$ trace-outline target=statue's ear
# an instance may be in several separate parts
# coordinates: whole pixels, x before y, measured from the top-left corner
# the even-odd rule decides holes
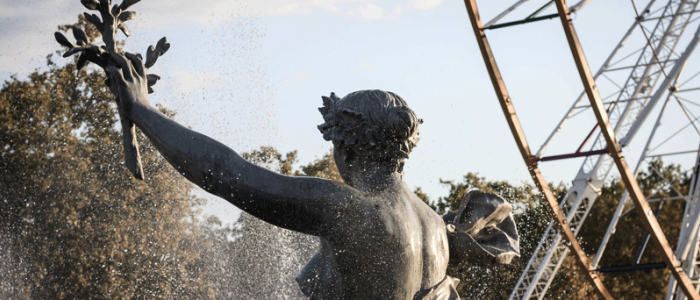
[[[409,109],[405,107],[395,107],[389,114],[387,121],[388,125],[387,128],[390,132],[391,137],[399,141],[408,139],[418,128],[418,124],[422,123],[422,120],[418,119],[413,112]]]

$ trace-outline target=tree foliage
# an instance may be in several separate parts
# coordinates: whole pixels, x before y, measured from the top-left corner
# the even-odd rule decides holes
[[[551,220],[540,193],[530,184],[515,186],[507,182],[491,181],[469,172],[461,182],[440,181],[451,189],[448,195],[432,203],[419,187],[415,193],[434,208],[440,215],[458,209],[461,200],[472,188],[499,194],[514,204],[514,216],[521,238],[520,243],[522,257],[507,266],[490,267],[467,265],[448,268],[448,274],[461,279],[458,289],[463,299],[507,299]],[[601,275],[606,286],[616,298],[635,299],[663,299],[671,272],[665,269],[630,273]],[[624,185],[618,180],[613,180],[604,186],[578,236],[583,247],[591,260],[595,254],[624,190]],[[620,218],[616,231],[609,243],[600,265],[607,266],[632,264],[646,231],[642,226],[632,205],[627,205],[631,212]],[[650,162],[647,169],[639,174],[638,181],[644,193],[652,198],[676,197],[687,194],[691,177],[682,171],[678,165],[665,165],[659,160]],[[546,299],[590,299],[596,297],[595,291],[579,268],[572,256],[568,254],[546,294]],[[665,202],[660,212],[659,222],[671,245],[677,244],[684,207],[683,201]],[[650,242],[646,248],[640,264],[661,262],[661,251]],[[566,188],[561,184],[555,187],[550,184],[550,188],[559,201],[566,195]],[[659,203],[654,203],[651,208],[658,208]]]
[[[458,291],[463,299],[507,299],[510,294],[527,262],[527,258],[531,256],[550,220],[542,201],[542,197],[532,185],[526,184],[517,186],[504,181],[490,181],[474,173],[468,172],[460,182],[448,180],[440,180],[442,184],[449,187],[449,194],[433,202],[424,194],[420,188],[416,188],[416,194],[429,204],[440,215],[457,210],[463,198],[469,191],[476,189],[497,194],[508,200],[514,207],[514,216],[520,236],[520,247],[522,258],[514,260],[510,265],[502,266],[485,266],[464,264],[448,268],[448,275],[460,279],[461,283],[457,287]],[[550,186],[554,195],[560,199],[566,194],[566,188],[562,185]]]
[[[77,71],[74,62],[59,67],[48,56],[48,71],[35,71],[24,81],[14,76],[3,84],[0,94],[0,161],[2,176],[0,184],[0,220],[6,251],[23,263],[12,266],[11,272],[5,274],[18,284],[13,289],[2,292],[34,299],[52,299],[205,298],[212,293],[211,288],[192,267],[200,255],[193,243],[194,205],[199,201],[190,195],[190,185],[165,162],[146,139],[141,139],[143,160],[148,178],[144,183],[133,180],[122,164],[121,140],[116,123],[114,98],[103,82],[104,78],[99,72]]]
[[[616,298],[635,299],[664,299],[670,276],[669,269],[662,269],[616,274],[604,274],[603,283]],[[614,212],[625,190],[624,185],[618,180],[614,180],[602,188],[601,194],[594,204],[579,233],[582,246],[592,259],[598,248]],[[608,243],[599,266],[632,265],[646,232],[632,204],[625,207],[629,212],[620,218],[615,232]],[[690,181],[690,174],[682,172],[679,165],[664,165],[661,160],[650,162],[645,170],[639,173],[637,180],[644,194],[650,199],[666,198],[687,195]],[[571,257],[567,257],[563,264],[557,280],[548,293],[550,298],[573,299],[590,299],[593,290],[583,274],[578,269]],[[665,201],[659,215],[658,221],[672,248],[677,245],[684,208],[684,200],[676,201]],[[640,262],[641,264],[662,262],[661,250],[649,241]],[[652,209],[657,209],[660,202],[650,203]]]
[[[328,152],[321,158],[317,159],[313,162],[301,167],[301,170],[296,170],[294,174],[297,176],[305,176],[318,177],[333,180],[339,182],[343,182],[343,181],[337,169],[332,151]]]

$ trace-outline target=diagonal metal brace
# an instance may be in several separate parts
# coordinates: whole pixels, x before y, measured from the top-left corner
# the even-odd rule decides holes
[[[584,273],[594,286],[600,297],[606,299],[613,299],[611,295],[603,284],[601,279],[595,271],[590,269],[588,259],[581,247],[559,206],[559,204],[549,188],[547,183],[537,166],[536,162],[530,158],[533,157],[511,100],[504,83],[487,39],[483,29],[475,0],[465,0],[465,4],[471,21],[472,26],[491,80],[505,116],[522,156],[535,183],[538,188],[544,195],[552,216],[562,235],[568,242],[568,246],[577,259],[578,264]]]

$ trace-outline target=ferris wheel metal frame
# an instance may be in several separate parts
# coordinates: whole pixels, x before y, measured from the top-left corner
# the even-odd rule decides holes
[[[659,154],[653,154],[652,144],[669,105],[675,99],[690,122],[685,128],[691,125],[700,134],[696,121],[700,119],[688,112],[682,103],[680,93],[699,89],[683,89],[681,79],[689,58],[700,41],[700,26],[680,54],[675,51],[687,26],[700,18],[693,18],[698,9],[699,0],[675,0],[659,1],[660,7],[654,6],[656,0],[650,0],[640,13],[632,0],[636,16],[630,28],[595,75],[591,72],[570,16],[593,0],[583,0],[569,8],[565,0],[552,0],[522,20],[498,22],[529,0],[519,0],[486,24],[482,23],[475,0],[464,0],[473,30],[497,97],[523,159],[536,185],[543,195],[553,218],[527,265],[509,299],[543,299],[553,279],[567,254],[572,251],[578,265],[601,298],[613,299],[598,274],[604,269],[598,266],[600,260],[621,216],[633,210],[637,211],[642,224],[647,231],[632,268],[670,268],[671,274],[666,299],[700,299],[698,292],[700,273],[700,149]],[[487,38],[485,31],[530,23],[559,17],[584,90],[535,155],[531,151]],[[687,194],[673,199],[644,194],[635,178],[642,165],[652,158],[696,153],[691,184]],[[589,260],[578,241],[576,236],[592,207],[614,164],[626,188],[593,260]],[[544,156],[546,149],[568,121],[583,108],[594,111],[597,123],[575,152],[570,154]],[[558,204],[537,163],[585,156],[584,162],[562,202]],[[678,244],[674,252],[656,218],[661,204],[655,213],[648,203],[681,200],[686,202]],[[622,148],[628,146],[659,102],[664,102],[633,172],[622,154]],[[629,76],[618,83],[612,82],[620,89],[608,97],[602,98],[596,84],[598,78],[614,81],[605,73],[629,70]],[[637,266],[649,238],[662,251],[663,264]],[[617,56],[632,33],[638,29],[644,34],[645,42],[641,49],[621,59]],[[614,67],[617,63],[636,54],[638,59],[623,67]],[[600,132],[588,151],[582,151],[598,128]],[[556,5],[556,13],[540,15],[552,5]],[[615,96],[615,101],[603,102],[607,98]],[[652,30],[644,26],[656,22]],[[627,267],[622,266],[616,271],[624,271]],[[588,97],[589,105],[582,103]]]

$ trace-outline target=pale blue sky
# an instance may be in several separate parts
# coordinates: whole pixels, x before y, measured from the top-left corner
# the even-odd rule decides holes
[[[144,0],[132,8],[140,15],[129,24],[134,35],[127,40],[127,50],[142,52],[162,36],[167,36],[172,48],[151,71],[163,77],[150,100],[178,111],[177,120],[219,140],[238,151],[248,151],[263,145],[271,145],[283,152],[299,150],[300,162],[306,163],[326,153],[332,145],[323,140],[315,126],[323,122],[316,108],[321,105],[321,96],[334,92],[341,96],[360,89],[385,89],[401,95],[425,122],[421,128],[422,139],[407,162],[406,180],[411,187],[421,186],[433,199],[447,194],[447,189],[439,184],[439,179],[458,180],[468,172],[476,172],[492,180],[507,180],[515,183],[531,181],[494,94],[462,1],[424,0],[371,1],[357,0],[183,1]],[[486,32],[533,151],[537,150],[583,89],[558,18],[533,24]],[[78,14],[84,11],[78,0],[26,1],[0,0],[0,80],[14,73],[22,77],[35,68],[42,68],[47,54],[60,48],[53,38],[56,25],[74,22]],[[596,0],[573,17],[591,68],[596,71],[634,20],[631,2],[621,0]],[[576,118],[549,148],[548,155],[573,152],[595,122],[594,114],[587,112]],[[541,166],[548,181],[570,183],[582,163],[582,158]],[[485,22],[511,4],[514,0],[477,1]],[[697,149],[697,135],[690,128],[678,137],[673,147],[676,151]],[[237,211],[219,200],[212,200],[207,212],[216,212],[225,219]],[[526,16],[546,1],[531,0],[508,20]],[[640,151],[626,151],[631,166],[636,163]],[[647,133],[641,133],[631,147],[642,148]],[[694,33],[698,22],[687,30]],[[602,94],[606,96],[604,84],[600,83]],[[636,1],[641,7],[647,1]]]

